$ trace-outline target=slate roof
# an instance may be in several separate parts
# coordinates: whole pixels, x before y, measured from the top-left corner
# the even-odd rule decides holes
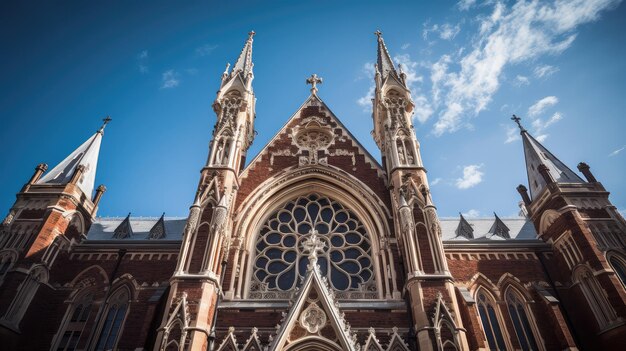
[[[114,238],[114,233],[116,229],[126,218],[121,217],[117,218],[96,218],[87,235],[87,240],[109,240],[132,241],[152,241],[156,242],[160,241],[169,240],[182,241],[183,232],[186,222],[186,218],[164,218],[165,234],[161,239],[149,239],[150,231],[155,225],[159,221],[159,217],[142,217],[130,218],[130,223],[132,230],[132,236],[124,239],[118,239]]]
[[[474,239],[469,239],[462,236],[457,236],[456,230],[460,221],[460,217],[454,218],[440,218],[442,233],[442,238],[444,242],[464,242],[507,241],[509,242],[517,240],[535,240],[540,241],[537,236],[533,223],[525,217],[507,218],[499,218],[510,230],[510,239],[506,239],[500,236],[489,233],[497,218],[464,218],[472,226]]]

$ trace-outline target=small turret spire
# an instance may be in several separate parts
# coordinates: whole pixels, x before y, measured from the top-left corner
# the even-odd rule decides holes
[[[543,190],[547,184],[546,177],[556,183],[585,183],[582,179],[555,156],[529,133],[520,123],[521,118],[513,114],[512,120],[517,123],[521,133],[524,150],[531,200]]]
[[[378,42],[377,59],[377,71],[381,76],[382,79],[386,78],[390,73],[394,75],[398,79],[398,74],[395,69],[394,65],[383,39],[381,30],[378,30],[374,33],[377,37]]]
[[[236,74],[242,71],[244,79],[245,78],[252,74],[253,63],[252,62],[252,50],[253,38],[256,33],[253,30],[248,33],[249,36],[234,66],[233,67],[232,74]]]
[[[105,126],[112,120],[107,116],[103,121],[103,125],[99,128],[97,132],[75,150],[49,172],[37,181],[38,184],[68,184],[75,175],[76,171],[80,169],[82,173],[76,183],[81,190],[91,199],[94,186],[100,147]]]

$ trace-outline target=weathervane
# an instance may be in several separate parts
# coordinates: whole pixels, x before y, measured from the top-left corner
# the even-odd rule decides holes
[[[526,131],[523,127],[520,122],[521,120],[522,119],[514,114],[513,115],[511,119],[512,120],[517,123],[518,126],[521,132],[525,132]]]
[[[306,84],[311,84],[312,86],[311,90],[311,94],[316,96],[318,90],[316,84],[321,84],[323,83],[323,79],[315,74],[312,74],[311,77],[307,78],[306,80]]]

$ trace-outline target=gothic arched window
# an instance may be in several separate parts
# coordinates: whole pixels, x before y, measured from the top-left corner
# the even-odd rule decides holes
[[[4,280],[4,278],[13,265],[13,264],[15,260],[15,256],[13,252],[9,251],[5,251],[5,252],[0,253],[0,283],[1,285]]]
[[[603,328],[607,326],[617,318],[617,316],[614,310],[606,298],[606,293],[600,285],[592,272],[587,267],[581,267],[575,274],[575,281],[580,284],[580,288],[595,316],[600,328]]]
[[[319,237],[324,243],[323,253],[319,254],[318,261],[322,274],[327,277],[330,284],[337,292],[338,298],[358,297],[363,298],[377,298],[374,280],[374,268],[371,256],[371,246],[370,237],[362,223],[352,211],[333,199],[316,194],[309,194],[288,202],[269,216],[262,225],[255,245],[256,257],[253,263],[253,280],[250,294],[250,298],[289,298],[289,292],[299,285],[306,272],[308,261],[307,253],[303,248],[303,243],[316,231]]]
[[[74,350],[77,348],[79,340],[88,319],[92,311],[93,301],[93,293],[85,293],[78,298],[69,308],[67,319],[59,333],[60,339],[56,349],[58,351]]]
[[[115,349],[119,336],[121,330],[127,313],[130,297],[128,289],[124,288],[120,288],[110,296],[107,301],[106,308],[103,314],[105,317],[100,330],[98,339],[95,350],[100,351]]]
[[[507,304],[508,310],[512,320],[514,328],[522,350],[538,350],[537,344],[531,328],[529,317],[525,308],[525,302],[520,295],[512,290],[509,290],[506,295],[505,299]]]
[[[497,316],[496,305],[492,298],[487,295],[484,291],[479,291],[477,298],[477,306],[485,335],[487,339],[490,350],[506,350],[503,333]]]
[[[614,271],[620,280],[623,286],[626,287],[626,263],[621,257],[614,255],[613,255],[609,258],[609,262]],[[1,271],[0,273],[0,280],[1,278]]]

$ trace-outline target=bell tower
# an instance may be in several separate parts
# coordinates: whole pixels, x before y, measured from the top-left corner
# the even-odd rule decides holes
[[[218,301],[222,291],[222,274],[226,264],[226,250],[230,239],[232,208],[239,186],[239,175],[245,163],[246,153],[254,138],[255,96],[252,87],[253,76],[252,48],[255,32],[251,31],[242,51],[232,69],[228,64],[221,78],[221,83],[213,107],[217,117],[213,131],[209,154],[206,165],[202,168],[200,179],[194,201],[191,207],[184,233],[176,270],[171,280],[171,286],[166,309],[154,350],[162,350],[173,341],[179,342],[182,338],[188,350],[205,350],[214,340],[214,327]],[[188,311],[190,318],[176,324],[177,315],[182,310]]]
[[[383,39],[381,31],[376,32],[378,46],[375,70],[375,95],[373,101],[373,116],[374,129],[371,133],[381,151],[393,205],[395,230],[406,275],[406,282],[403,294],[410,306],[413,322],[413,330],[420,350],[430,350],[437,349],[436,326],[431,325],[430,317],[438,300],[434,297],[441,294],[443,302],[453,311],[458,311],[456,297],[443,249],[439,219],[429,189],[426,172],[420,154],[420,144],[417,139],[412,121],[413,110],[415,106],[406,82],[406,75],[400,68],[396,69]],[[459,349],[467,349],[466,337],[462,332],[462,322],[458,312],[450,322],[455,326],[458,333]]]
[[[586,163],[579,163],[578,168],[585,180],[575,173],[538,141],[521,125],[520,118],[514,115],[512,119],[517,123],[520,130],[525,156],[529,188],[521,184],[517,188],[540,238],[552,247],[552,254],[545,257],[546,267],[583,349],[610,349],[626,342],[626,254],[626,223],[617,209],[609,200],[609,193],[595,177]]]
[[[0,341],[14,340],[18,335],[22,318],[29,308],[32,300],[41,287],[45,294],[53,292],[46,284],[51,270],[60,252],[81,241],[83,234],[87,232],[97,211],[99,202],[106,188],[100,184],[93,195],[99,153],[105,127],[111,120],[108,116],[100,129],[51,170],[46,173],[48,165],[39,163],[30,179],[16,195],[16,200],[2,223],[0,237]]]

